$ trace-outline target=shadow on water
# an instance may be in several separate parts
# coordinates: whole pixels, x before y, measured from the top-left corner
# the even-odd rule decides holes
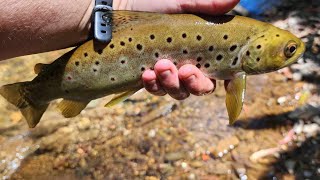
[[[278,179],[283,179],[287,176],[290,175],[297,179],[303,179],[307,178],[312,179],[320,179],[320,174],[318,169],[320,166],[320,132],[318,134],[312,137],[306,139],[303,143],[296,147],[286,152],[280,153],[278,160],[270,165],[272,169],[278,170],[272,175],[267,173],[258,179],[274,179],[275,176]],[[308,167],[308,169],[305,168]]]
[[[275,128],[281,126],[291,125],[294,124],[300,120],[308,121],[312,118],[316,116],[320,115],[320,107],[318,107],[308,104],[297,108],[293,111],[280,114],[266,116],[248,119],[242,120],[237,121],[234,126],[246,129],[250,129],[255,130],[264,129]]]
[[[285,177],[294,177],[294,179],[302,179],[306,178],[313,179],[320,179],[320,174],[319,170],[320,166],[320,135],[319,130],[316,134],[309,137],[306,135],[300,135],[295,132],[295,138],[289,142],[287,150],[280,151],[280,152],[276,161],[268,165],[268,170],[262,175],[257,179],[285,179]],[[318,106],[316,107],[308,104],[297,108],[293,111],[285,113],[269,116],[264,116],[259,118],[255,118],[243,120],[236,122],[235,127],[251,130],[273,129],[286,126],[293,126],[293,132],[295,128],[295,125],[303,123],[307,124],[313,121],[312,119],[320,115],[320,107]],[[314,122],[318,123],[319,126],[319,122]]]

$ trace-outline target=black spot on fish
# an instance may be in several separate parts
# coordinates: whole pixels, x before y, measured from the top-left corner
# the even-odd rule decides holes
[[[177,66],[177,62],[173,62],[174,65]]]
[[[187,38],[187,34],[185,33],[183,33],[182,36],[182,38]]]
[[[257,49],[261,49],[261,45],[259,45],[258,44]]]
[[[131,37],[127,39],[129,40],[127,41],[132,42],[132,38]]]
[[[199,63],[195,66],[200,69],[201,68],[201,64]]]
[[[157,52],[154,54],[157,59],[159,57],[159,53]]]
[[[188,54],[188,52],[185,48],[183,51],[183,54]]]
[[[78,61],[76,61],[75,64],[77,66],[79,66],[80,62]]]
[[[208,50],[211,52],[215,49],[214,48],[213,46],[210,46]]]
[[[209,62],[208,64],[207,62],[204,66],[205,68],[209,68],[210,66]]]
[[[132,31],[133,29],[134,28],[129,29]]]
[[[167,40],[168,43],[171,43],[172,42],[172,38],[170,37],[168,37]]]
[[[197,57],[197,62],[200,62],[202,59],[202,57]]]
[[[150,35],[150,39],[153,40],[155,39],[155,35],[151,34],[153,35]]]
[[[250,39],[249,35],[246,39],[246,40],[250,40]]]
[[[276,34],[276,37],[280,37],[280,35],[278,34]]]
[[[235,57],[232,63],[232,65],[236,65],[239,58],[237,57]]]
[[[250,51],[247,51],[246,54],[248,56],[250,56]]]
[[[88,53],[84,53],[84,57],[87,57],[88,55]]]
[[[98,65],[101,63],[98,61],[96,61],[95,64]]]
[[[264,38],[265,36],[266,35],[262,35],[261,38]]]
[[[223,39],[227,40],[228,39],[228,35],[224,35],[223,38]]]
[[[202,40],[202,36],[198,35],[196,36],[198,37],[196,37],[198,41],[201,41]]]
[[[113,77],[110,78],[111,81],[115,81],[115,78]]]
[[[256,61],[259,62],[261,60],[258,56],[258,58],[256,58]]]
[[[223,59],[223,55],[219,54],[216,58],[217,61],[221,61]]]
[[[125,60],[121,60],[121,64],[125,64],[127,62]]]
[[[103,52],[102,48],[101,50],[100,48],[97,52],[99,53],[97,54],[102,54]]]
[[[145,67],[141,67],[141,71],[145,71]]]
[[[136,46],[139,51],[141,51],[143,47],[141,44],[137,44],[137,46]]]
[[[230,47],[230,51],[232,51],[236,50],[237,46],[238,45],[234,45]]]
[[[121,46],[125,46],[125,42],[121,41],[120,44]]]
[[[110,47],[112,49],[115,47],[114,44],[110,44],[109,48]]]
[[[93,69],[93,72],[97,72],[97,69]]]

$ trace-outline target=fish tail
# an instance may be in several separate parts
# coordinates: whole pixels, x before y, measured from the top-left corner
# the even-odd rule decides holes
[[[38,105],[36,106],[27,101],[26,93],[23,93],[24,86],[30,83],[31,82],[20,82],[22,83],[18,83],[6,85],[0,87],[0,95],[1,95],[9,102],[19,108],[22,114],[25,118],[27,122],[29,127],[32,128],[36,126],[39,122],[43,114],[46,110],[48,106],[48,104],[42,105]]]

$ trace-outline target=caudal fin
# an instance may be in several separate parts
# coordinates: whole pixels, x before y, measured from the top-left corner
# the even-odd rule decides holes
[[[46,110],[48,106],[48,104],[36,106],[37,105],[31,105],[26,99],[22,90],[23,85],[27,84],[29,82],[24,82],[20,83],[17,83],[13,84],[5,85],[0,88],[0,95],[1,95],[9,102],[19,108],[22,114],[25,118],[27,122],[29,127],[32,128],[36,126],[39,122],[43,114]]]

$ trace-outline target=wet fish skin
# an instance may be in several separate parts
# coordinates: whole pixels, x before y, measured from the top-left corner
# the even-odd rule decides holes
[[[165,58],[170,59],[179,67],[185,64],[195,64],[207,77],[228,81],[231,86],[226,85],[227,95],[227,107],[231,123],[236,119],[241,111],[245,89],[245,83],[240,83],[245,80],[245,75],[266,73],[276,70],[294,63],[302,54],[305,49],[304,44],[296,37],[287,31],[279,29],[269,24],[240,16],[220,16],[216,17],[188,14],[164,14],[123,11],[115,11],[113,15],[113,40],[104,47],[97,47],[92,40],[87,42],[61,57],[49,65],[39,65],[35,67],[39,74],[33,81],[6,85],[0,88],[0,94],[13,104],[17,106],[25,117],[30,127],[35,127],[40,120],[50,101],[60,98],[66,99],[59,104],[60,109],[65,117],[73,117],[80,113],[91,100],[113,94],[120,94],[120,100],[137,90],[142,88],[141,76],[143,71],[153,67],[157,60]],[[294,53],[290,54],[291,47],[295,47]]]

